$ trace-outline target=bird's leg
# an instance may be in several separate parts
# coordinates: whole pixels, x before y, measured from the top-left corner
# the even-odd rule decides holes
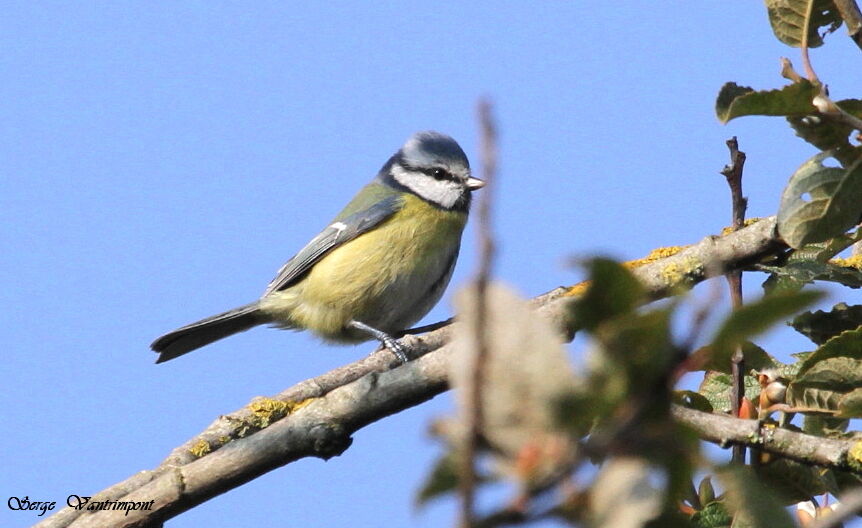
[[[382,343],[384,347],[390,350],[402,364],[408,362],[407,348],[386,332],[372,327],[359,321],[353,320],[348,323],[348,326],[364,332],[370,335]]]

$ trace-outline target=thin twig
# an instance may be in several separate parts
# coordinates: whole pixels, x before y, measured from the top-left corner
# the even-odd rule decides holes
[[[743,169],[746,157],[745,153],[739,150],[736,136],[726,141],[730,154],[730,164],[725,166],[721,172],[725,177],[730,188],[732,201],[732,225],[734,230],[740,230],[744,225],[745,214],[747,207],[747,200],[742,193],[742,181]],[[734,416],[739,416],[742,400],[744,396],[744,358],[741,346],[738,346],[733,355],[731,368],[732,380],[732,392],[731,397],[732,409]],[[742,282],[742,272],[737,270],[731,272],[726,275],[729,286],[733,308],[738,309],[743,305]],[[745,458],[745,446],[736,445],[733,449],[733,460],[742,463]]]
[[[723,168],[721,172],[726,178],[731,191],[732,201],[732,225],[735,231],[741,229],[744,225],[745,215],[747,208],[747,198],[744,197],[742,190],[742,179],[744,164],[746,160],[746,154],[739,150],[737,138],[735,136],[726,141],[730,154],[731,162]]]
[[[809,81],[816,84],[820,82],[811,64],[809,55],[808,36],[810,29],[810,25],[813,12],[814,0],[808,0],[802,31],[802,39],[800,45],[800,49],[804,68]]]
[[[481,153],[485,185],[477,211],[477,223],[479,243],[479,265],[476,278],[477,312],[475,361],[465,406],[467,413],[467,433],[464,446],[462,476],[460,486],[461,498],[460,527],[468,528],[475,525],[474,503],[477,477],[476,472],[476,454],[483,425],[482,388],[484,384],[486,359],[488,355],[486,330],[487,310],[486,290],[490,279],[495,248],[491,226],[491,207],[496,169],[497,150],[495,125],[493,121],[491,103],[483,98],[478,105],[478,112],[481,134]]]
[[[812,104],[816,107],[821,114],[827,118],[852,128],[858,131],[862,131],[862,119],[851,114],[841,108],[833,101],[829,98],[826,86],[820,86],[820,93],[812,99]]]

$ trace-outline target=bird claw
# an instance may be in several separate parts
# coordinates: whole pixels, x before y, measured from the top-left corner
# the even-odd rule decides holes
[[[350,322],[349,326],[365,332],[381,342],[383,346],[394,354],[401,364],[407,363],[409,360],[408,354],[409,348],[385,332],[372,327],[364,323],[355,320]]]
[[[392,338],[388,338],[383,341],[384,346],[394,354],[399,361],[403,364],[407,363],[409,360],[407,353],[407,347],[402,344],[397,340]]]
[[[404,344],[393,338],[381,340],[380,344],[370,355],[372,356],[383,351],[391,352],[401,364],[407,363],[410,359],[409,355],[412,350]]]

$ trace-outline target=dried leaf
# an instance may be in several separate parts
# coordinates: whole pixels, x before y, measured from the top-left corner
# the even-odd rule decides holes
[[[567,435],[556,431],[558,401],[578,385],[563,345],[563,339],[550,323],[532,310],[525,301],[503,285],[492,283],[487,287],[485,336],[488,354],[484,366],[484,385],[481,390],[483,414],[483,436],[493,447],[503,470],[520,478],[539,479],[555,470],[555,466],[564,462],[570,455]],[[476,351],[477,297],[475,288],[467,288],[458,293],[455,300],[459,323],[456,327],[453,345],[455,349],[451,369],[451,378],[460,408],[464,409],[465,392],[472,383]],[[541,460],[528,468],[535,474],[523,475],[525,453],[538,453]]]
[[[612,458],[605,463],[595,481],[590,493],[590,516],[592,520],[591,526],[599,528],[641,528],[648,522],[661,514],[664,499],[662,491],[654,487],[650,482],[651,467],[642,458]]]

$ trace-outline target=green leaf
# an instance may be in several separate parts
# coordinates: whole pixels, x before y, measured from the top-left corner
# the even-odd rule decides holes
[[[812,102],[813,98],[819,93],[819,89],[807,80],[802,80],[775,90],[756,91],[750,87],[740,86],[732,82],[726,83],[721,89],[716,101],[716,115],[722,123],[726,123],[732,119],[743,116],[755,115],[770,116],[803,116],[817,112]]]
[[[862,417],[862,388],[857,388],[842,397],[839,402],[837,417],[844,418],[858,418]]]
[[[579,438],[586,435],[599,417],[605,416],[611,413],[613,406],[602,397],[598,397],[589,390],[574,390],[559,397],[552,406],[554,414],[553,428],[566,431],[573,437]]]
[[[862,240],[862,229],[858,229],[850,234],[842,234],[825,241],[807,244],[801,248],[792,252],[787,259],[788,262],[811,261],[815,261],[825,263],[858,241]]]
[[[417,507],[425,505],[430,500],[446,494],[455,492],[458,486],[459,478],[459,469],[456,456],[452,453],[447,453],[438,459],[435,463],[432,470],[420,488],[415,498],[415,503]]]
[[[838,266],[828,262],[806,261],[793,261],[780,267],[768,266],[759,266],[758,270],[771,272],[770,276],[763,284],[764,289],[771,294],[783,292],[797,291],[805,285],[817,281],[823,281],[834,282],[854,289],[862,287],[862,271],[855,269]]]
[[[855,130],[853,126],[836,119],[831,119],[816,113],[806,115],[796,115],[788,116],[787,120],[798,136],[819,149],[825,151],[834,149],[840,152],[847,151],[848,158],[854,157],[854,153],[857,149],[849,139]],[[862,117],[862,100],[854,99],[846,99],[834,103],[842,110],[857,117]],[[844,155],[838,156],[844,162]]]
[[[720,469],[717,474],[727,491],[727,503],[730,510],[735,513],[734,527],[761,528],[796,528],[795,523],[776,496],[762,484],[749,466],[726,466]]]
[[[770,277],[763,284],[764,289],[768,292],[783,290],[797,290],[816,280],[821,280],[837,282],[850,287],[862,287],[862,273],[857,270],[849,270],[827,262],[847,248],[862,239],[862,229],[858,229],[850,234],[843,234],[821,242],[807,244],[803,247],[791,252],[782,266],[757,265],[756,270],[771,273]]]
[[[834,417],[821,414],[805,414],[803,421],[803,432],[818,436],[833,436],[842,434],[846,431],[850,423],[848,419]]]
[[[432,500],[456,492],[459,484],[460,467],[457,452],[451,451],[444,454],[435,461],[431,472],[418,490],[414,499],[414,506],[420,508]],[[494,476],[482,473],[477,476],[477,483],[482,484],[493,482],[497,480]]]
[[[710,476],[705,476],[701,481],[698,487],[698,498],[702,505],[707,505],[715,500],[715,491]]]
[[[849,138],[854,128],[831,119],[826,119],[816,115],[797,116],[787,116],[787,121],[798,137],[822,151],[838,149],[844,149],[852,147]]]
[[[645,290],[641,284],[628,269],[613,260],[605,258],[595,258],[588,261],[585,266],[589,273],[589,286],[583,296],[573,303],[572,307],[576,329],[582,328],[592,331],[604,322],[632,311],[642,303],[645,297]]]
[[[853,387],[861,381],[862,367],[862,359],[855,359],[847,357],[833,357],[819,361],[793,381],[798,388],[804,384],[817,387],[824,387],[830,389],[836,389],[840,387]]]
[[[857,329],[862,323],[862,305],[849,306],[845,303],[839,303],[834,306],[830,312],[819,310],[815,312],[807,312],[796,317],[790,324],[795,329],[819,345],[824,343],[829,339],[847,330]]]
[[[735,347],[744,343],[747,339],[768,329],[778,322],[814,303],[823,296],[823,292],[813,291],[799,291],[797,292],[777,292],[773,294],[767,295],[756,301],[745,305],[733,311],[720,327],[712,341],[713,353],[719,357],[729,357]]]
[[[835,102],[836,105],[846,112],[856,117],[862,118],[862,99],[846,99]]]
[[[862,214],[862,160],[858,160],[846,169],[838,167],[827,167],[822,163],[827,159],[834,158],[834,151],[826,151],[819,154],[808,160],[795,172],[783,192],[778,215],[778,230],[783,239],[793,248],[800,248],[809,243],[823,241],[843,233],[856,224]]]
[[[850,471],[831,470],[838,487],[839,493],[844,493],[859,488],[862,484],[862,476],[857,475]]]
[[[791,460],[781,458],[773,460],[759,468],[758,474],[763,484],[776,494],[778,499],[785,505],[790,505],[795,503],[809,500],[811,496],[837,491],[837,486],[830,472],[822,467],[810,466]]]
[[[681,390],[673,392],[673,402],[686,407],[704,412],[713,412],[713,408],[708,399],[700,393],[688,390]]]
[[[643,528],[693,528],[688,516],[683,514],[676,509],[675,505],[665,505],[665,509],[660,516],[650,521],[643,525]]]
[[[787,403],[806,412],[820,412],[833,414],[839,418],[859,417],[859,394],[851,394],[862,387],[862,327],[839,334],[830,339],[813,353],[803,360],[796,378],[789,383],[787,394]]]
[[[856,389],[858,385],[845,376],[845,369],[859,369],[862,364],[857,360],[850,360],[846,358],[832,358],[821,362],[810,370],[806,375],[791,383],[792,392],[788,386],[787,402],[800,412],[809,413],[825,413],[837,415],[839,411],[842,398],[848,393]]]
[[[691,518],[694,528],[730,528],[733,518],[727,510],[723,501],[714,501],[705,505],[703,509],[695,513]]]
[[[663,375],[666,365],[674,359],[670,331],[670,309],[657,309],[642,313],[633,313],[603,325],[597,337],[602,347],[602,352],[615,360],[615,368],[625,368],[630,374],[630,381],[635,385],[641,385],[655,378],[652,374]]]
[[[698,390],[698,392],[707,398],[715,411],[721,413],[728,413],[732,410],[731,399],[731,394],[732,378],[729,374],[713,371],[709,371],[705,376]],[[757,379],[749,375],[745,375],[743,379],[745,391],[745,396],[754,402],[760,393],[761,389]]]
[[[678,356],[672,342],[669,325],[670,309],[658,309],[649,311],[633,312],[604,323],[598,329],[587,360],[589,367],[589,388],[585,396],[589,398],[587,416],[597,417],[596,428],[610,420],[618,413],[626,413],[631,401],[640,401],[644,403],[639,412],[644,416],[643,420],[667,420],[668,404],[671,397],[666,378],[669,366]],[[668,431],[669,425],[662,423],[663,430]]]
[[[825,343],[814,352],[806,357],[803,361],[797,376],[803,375],[815,365],[823,360],[838,357],[845,357],[853,359],[862,359],[862,329],[857,328],[851,331],[846,331],[832,338]]]
[[[795,358],[797,360],[795,363],[787,365],[789,368],[789,372],[784,373],[785,377],[789,377],[791,378],[796,377],[801,367],[802,362],[808,359],[814,352],[812,351],[808,351],[802,352],[791,353],[791,357]]]
[[[775,36],[782,42],[793,47],[801,47],[804,35],[804,31],[809,0],[765,0],[769,18]],[[839,13],[832,2],[828,0],[815,0],[808,25],[808,37],[807,46],[812,49],[820,46],[824,43],[818,29],[825,27],[824,35],[833,32],[841,25],[842,21]]]

